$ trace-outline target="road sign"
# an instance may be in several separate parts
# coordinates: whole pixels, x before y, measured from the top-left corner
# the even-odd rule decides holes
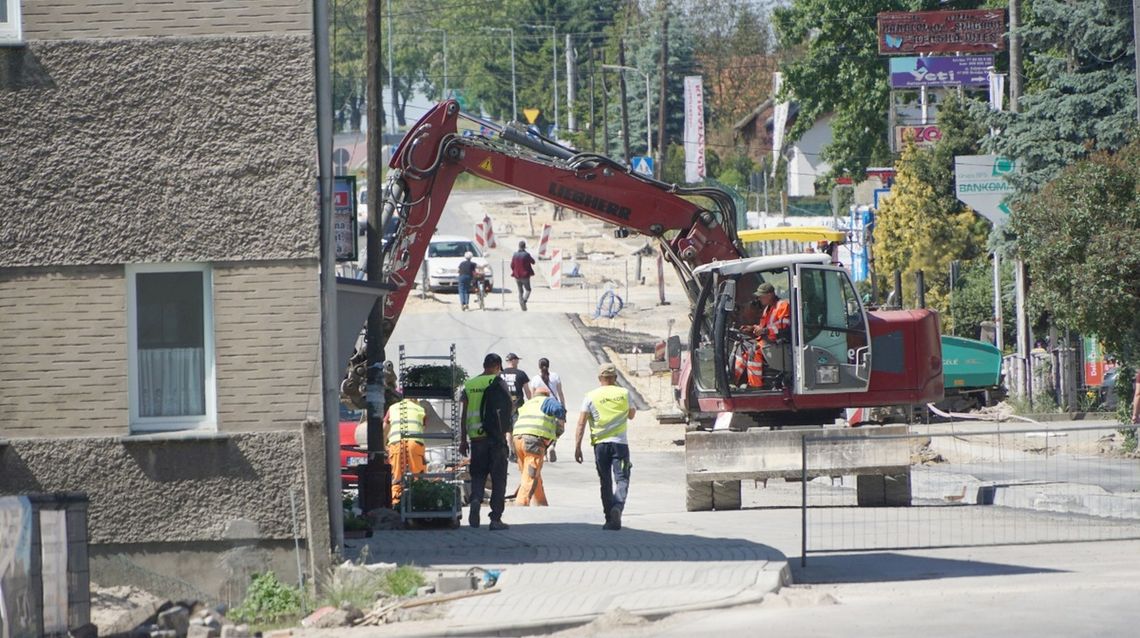
[[[998,227],[1009,221],[1010,210],[1004,199],[1017,191],[1005,178],[1016,171],[1016,161],[995,155],[955,156],[956,197]]]
[[[643,174],[643,175],[652,176],[654,171],[654,162],[652,157],[644,156],[634,156],[632,159],[632,167],[635,172]]]
[[[524,108],[523,113],[528,123],[533,124],[536,122],[541,113],[541,109],[533,108]]]

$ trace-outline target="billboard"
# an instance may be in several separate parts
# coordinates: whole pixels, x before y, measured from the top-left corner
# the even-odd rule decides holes
[[[1010,209],[1004,200],[1017,190],[1005,179],[1017,170],[1016,162],[1010,159],[992,155],[979,155],[955,156],[955,178],[957,199],[968,205],[979,214],[991,221],[996,226],[1002,225],[1009,219]]]
[[[942,54],[967,53],[991,53],[1005,49],[1005,10],[968,10],[964,11],[895,12],[878,13],[878,31],[879,53],[885,55]]]
[[[939,126],[935,125],[918,125],[914,126],[895,126],[895,148],[900,150],[904,148],[907,138],[912,139],[917,147],[924,148],[930,147],[936,144],[942,137],[942,132]]]
[[[889,59],[890,77],[890,85],[892,89],[910,89],[923,87],[962,86],[987,87],[989,83],[989,70],[994,64],[994,56],[984,55],[980,56],[939,56],[917,57],[898,57]]]
[[[358,233],[356,186],[356,178],[351,176],[334,176],[333,206],[333,230],[335,238],[337,261],[354,261],[358,259],[357,239]]]

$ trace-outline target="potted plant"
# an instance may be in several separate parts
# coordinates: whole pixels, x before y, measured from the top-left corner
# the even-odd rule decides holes
[[[361,516],[357,515],[350,511],[345,511],[344,520],[344,538],[368,538],[372,536],[372,530],[367,520]]]
[[[467,374],[461,366],[439,365],[425,365],[410,366],[405,372],[402,389],[405,397],[412,398],[427,398],[450,399],[454,398],[456,388],[460,387],[467,380]]]
[[[450,511],[455,507],[456,490],[454,485],[444,481],[424,479],[413,479],[403,493],[402,498],[409,499],[408,510],[414,512],[425,512]]]

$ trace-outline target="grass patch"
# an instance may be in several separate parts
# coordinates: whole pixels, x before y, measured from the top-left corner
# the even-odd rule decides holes
[[[272,571],[253,576],[244,601],[228,612],[227,617],[240,623],[275,626],[297,620],[301,617],[303,595],[299,588],[282,583]]]

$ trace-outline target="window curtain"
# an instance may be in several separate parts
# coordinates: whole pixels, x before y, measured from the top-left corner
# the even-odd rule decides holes
[[[205,363],[204,348],[156,348],[139,350],[139,408],[141,417],[163,417],[197,415],[205,415]]]

